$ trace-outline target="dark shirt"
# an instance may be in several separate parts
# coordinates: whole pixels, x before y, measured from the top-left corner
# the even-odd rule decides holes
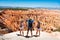
[[[38,20],[37,28],[40,28],[40,22]]]
[[[20,21],[20,27],[25,26],[23,25],[23,21],[24,20]]]
[[[30,19],[26,21],[28,22],[28,28],[31,28],[34,20]]]

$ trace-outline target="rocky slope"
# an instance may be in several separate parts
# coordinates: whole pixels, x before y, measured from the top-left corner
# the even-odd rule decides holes
[[[24,11],[26,10],[10,10],[6,9],[8,10],[2,10],[4,11],[0,12],[0,23],[4,24],[5,25],[7,26],[4,26],[12,31],[18,31],[19,29],[19,24],[20,26],[19,21],[21,18],[22,16],[25,21],[27,20],[25,19],[28,19],[29,15],[32,19],[36,20],[38,17],[41,22],[42,22],[41,27],[41,28],[46,29],[47,29],[47,30],[55,27],[58,28],[60,27],[60,10],[55,10],[43,9],[31,9]],[[25,23],[25,29],[27,29],[26,24],[26,22]]]

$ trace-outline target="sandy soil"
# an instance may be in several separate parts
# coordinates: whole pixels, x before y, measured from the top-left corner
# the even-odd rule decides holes
[[[24,31],[24,36],[18,36],[19,32],[18,30],[17,32],[9,33],[4,35],[0,35],[0,40],[60,40],[60,32],[54,32],[50,33],[44,32],[41,31],[41,35],[38,37],[34,37],[34,36],[29,38],[23,37],[26,36],[26,31]],[[33,31],[33,35],[35,35],[35,31]],[[30,37],[30,32],[29,35]]]

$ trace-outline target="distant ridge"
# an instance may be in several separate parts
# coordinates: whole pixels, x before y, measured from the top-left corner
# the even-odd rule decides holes
[[[19,8],[30,9],[42,9],[40,8],[45,9],[52,9],[56,10],[54,9],[60,10],[60,8],[56,8],[44,7],[19,7],[7,6],[0,6],[0,8],[3,8],[1,9],[6,8]]]

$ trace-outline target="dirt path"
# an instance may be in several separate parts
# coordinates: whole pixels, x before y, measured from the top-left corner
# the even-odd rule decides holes
[[[60,40],[60,32],[55,32],[49,33],[45,32],[41,32],[41,35],[38,37],[33,37],[35,36],[28,38],[22,36],[18,36],[19,32],[18,30],[17,32],[15,32],[3,35],[4,36],[0,36],[0,40]],[[24,31],[24,36],[26,36],[26,31]],[[35,31],[33,31],[33,35],[35,35]],[[30,37],[30,32],[29,35]]]

